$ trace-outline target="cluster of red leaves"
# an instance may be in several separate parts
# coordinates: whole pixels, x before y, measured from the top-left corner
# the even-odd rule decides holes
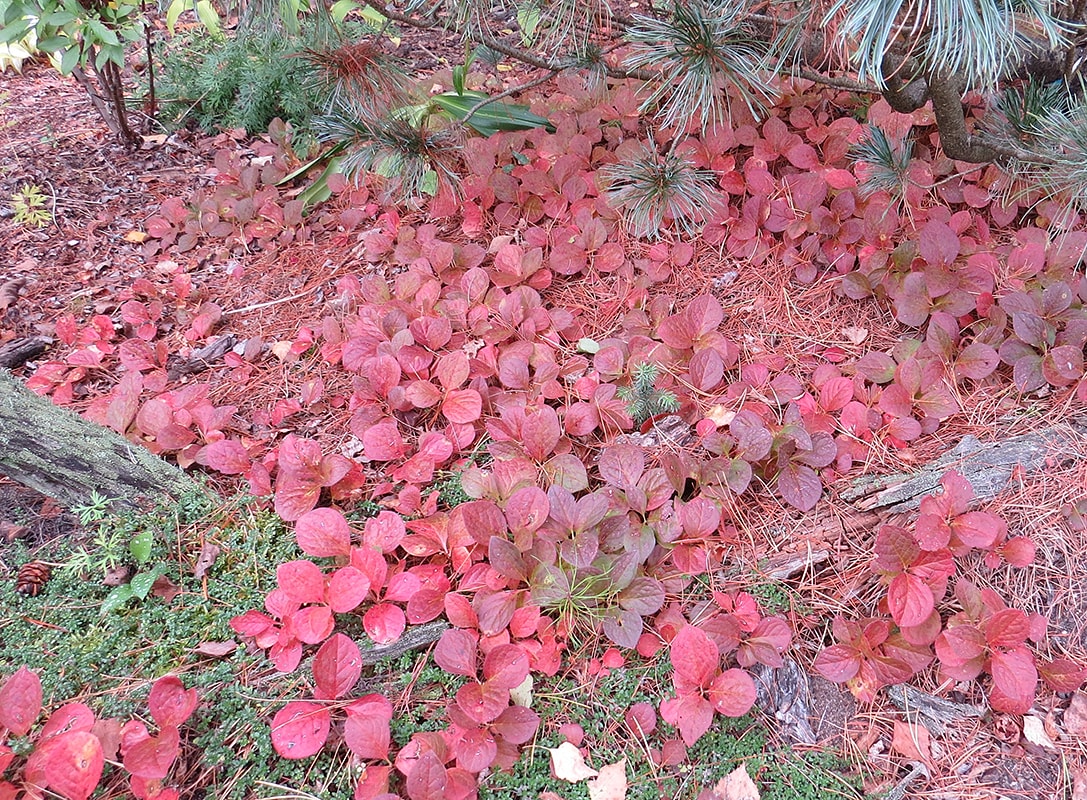
[[[55,795],[71,800],[87,800],[100,785],[107,762],[116,763],[119,753],[123,768],[129,775],[128,787],[133,797],[143,800],[177,800],[180,796],[178,789],[164,785],[180,749],[180,728],[195,711],[198,701],[197,689],[186,690],[177,676],[166,676],[154,682],[148,700],[148,711],[160,731],[153,736],[141,720],[96,719],[94,713],[84,703],[70,702],[55,710],[32,738],[31,731],[42,710],[42,689],[39,677],[24,666],[8,678],[0,689],[0,776],[17,760],[12,747],[12,737],[31,737],[34,746],[23,761],[18,783],[0,780],[0,799],[13,800],[17,797],[33,800]]]
[[[1040,664],[1025,642],[1042,642],[1046,633],[1046,618],[1009,608],[991,589],[979,589],[965,577],[957,580],[953,596],[962,610],[946,616],[941,613],[950,580],[956,571],[956,559],[982,549],[986,565],[995,568],[1004,560],[1018,568],[1034,562],[1035,546],[1027,536],[1008,538],[1005,520],[989,512],[969,510],[974,490],[962,476],[952,470],[941,479],[941,492],[923,498],[913,531],[894,525],[882,525],[877,535],[872,568],[889,587],[881,606],[891,617],[853,621],[840,616],[835,619],[832,632],[838,643],[822,651],[815,660],[815,669],[832,681],[846,683],[857,698],[870,702],[881,687],[907,681],[933,661],[933,647],[943,676],[970,681],[984,672],[993,678],[989,701],[994,710],[1017,714],[1026,713],[1034,703],[1039,673],[1055,691],[1074,691],[1083,684],[1087,671],[1065,658]]]
[[[898,116],[877,102],[868,116],[898,138],[916,129],[916,158],[902,199],[860,191],[865,169],[845,157],[864,127],[840,113],[841,97],[796,81],[764,122],[743,118],[708,132],[682,131],[677,151],[716,173],[723,200],[709,219],[702,239],[754,267],[779,258],[805,283],[826,274],[847,298],[886,300],[900,322],[920,332],[851,362],[840,348],[826,347],[809,373],[793,374],[775,353],[748,356],[721,332],[725,308],[702,286],[681,302],[659,289],[696,256],[690,242],[629,243],[597,173],[641,144],[640,98],[626,85],[585,112],[554,112],[555,133],[540,129],[467,141],[463,198],[438,195],[425,222],[371,204],[368,188],[332,181],[341,207],[307,217],[274,183],[291,167],[282,140],[216,156],[215,188],[186,202],[166,203],[149,225],[148,255],[163,247],[239,250],[299,240],[338,227],[336,242],[358,237],[361,256],[381,269],[339,277],[331,311],[270,350],[289,364],[306,357],[346,376],[328,396],[321,377],[243,420],[234,406],[214,406],[208,384],[171,385],[167,333],[211,344],[225,318],[195,277],[177,264],[165,271],[168,286],[138,280],[111,316],[57,321],[66,356],[40,365],[30,384],[62,405],[96,393],[88,414],[158,452],[244,479],[295,527],[304,558],[277,567],[278,585],[264,605],[232,620],[284,672],[296,669],[307,646],[315,646],[315,698],[291,702],[275,716],[272,739],[287,758],[315,754],[342,720],[350,751],[364,770],[356,796],[381,796],[399,773],[409,798],[470,797],[480,770],[509,763],[539,721],[509,700],[515,677],[558,670],[569,633],[579,626],[647,656],[669,646],[676,692],[659,710],[682,734],[665,761],[699,738],[716,712],[744,713],[754,697],[747,666],[777,663],[792,637],[784,620],[761,617],[749,597],[723,596],[696,617],[671,603],[697,574],[717,568],[733,531],[728,511],[751,486],[767,486],[801,511],[816,506],[825,484],[868,459],[875,446],[903,447],[959,411],[958,391],[1010,379],[1024,392],[1051,385],[1085,401],[1086,281],[1074,271],[1085,240],[1081,233],[1050,234],[1025,222],[1010,235],[994,236],[992,225],[1020,224],[1020,206],[999,201],[999,172],[965,171],[938,154],[929,110]],[[980,548],[992,564],[1030,562],[1030,543],[1008,536],[998,517],[970,510],[962,484],[949,477],[943,495],[927,499],[913,530],[887,527],[880,533],[875,568],[887,582],[886,618],[835,621],[836,644],[821,655],[816,667],[868,699],[882,685],[911,678],[938,656],[949,677],[993,676],[993,707],[1019,710],[1033,700],[1038,671],[1059,689],[1081,680],[1072,664],[1039,665],[1025,643],[1045,631],[960,579],[955,590],[964,610],[945,619],[940,613],[957,558]],[[389,702],[377,696],[350,699],[360,666],[356,644],[337,631],[337,616],[351,614],[375,642],[394,642],[409,626],[445,616],[453,625],[436,650],[443,666],[469,680],[449,705],[445,730],[418,734],[396,754],[389,752]],[[687,447],[648,458],[642,446],[614,440],[633,425],[619,391],[646,362],[659,366],[658,389],[678,396],[680,419],[697,434]],[[612,284],[622,298],[613,330],[592,330],[582,309],[558,306],[552,288],[570,278]],[[345,411],[356,442],[348,457],[288,431],[320,407]],[[264,353],[252,338],[224,355],[225,379],[244,387]],[[471,502],[443,510],[428,487],[443,469],[458,469]],[[337,509],[317,507],[324,496],[342,507],[363,496],[389,508],[356,532]],[[654,710],[642,708],[627,724],[656,725]],[[114,368],[124,373],[108,394],[97,387]]]

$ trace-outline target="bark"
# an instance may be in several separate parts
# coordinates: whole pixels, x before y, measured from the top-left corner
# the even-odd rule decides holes
[[[8,342],[0,347],[0,368],[7,369],[14,369],[21,366],[27,361],[35,358],[45,352],[52,343],[52,340],[46,337],[28,337]]]
[[[992,499],[1007,486],[1016,470],[1026,474],[1042,471],[1052,462],[1067,463],[1079,457],[1087,440],[1087,418],[1073,418],[1064,425],[1049,427],[1039,431],[992,442],[983,443],[974,436],[965,436],[951,451],[913,473],[858,479],[839,496],[864,511],[879,510],[888,513],[911,511],[919,507],[921,498],[937,489],[941,478],[946,471],[954,469],[964,476],[973,486],[976,498],[982,501]]]
[[[68,508],[89,504],[92,491],[111,499],[122,508],[140,508],[202,490],[200,486],[182,471],[105,427],[89,421],[32,393],[6,370],[0,370],[0,474],[49,496]]]

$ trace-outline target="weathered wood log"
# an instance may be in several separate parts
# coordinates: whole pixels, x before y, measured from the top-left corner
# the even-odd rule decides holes
[[[167,367],[168,381],[175,382],[187,375],[197,374],[208,369],[235,346],[237,339],[232,333],[220,337],[210,344],[193,352],[188,358],[184,359],[172,355],[168,360]]]
[[[0,347],[0,368],[13,369],[20,367],[27,361],[35,358],[45,352],[53,341],[47,337],[29,337],[11,341]]]
[[[197,483],[179,469],[105,427],[89,421],[31,392],[7,371],[0,369],[0,474],[52,497],[68,508],[88,504],[93,492],[111,499],[121,508],[140,508],[160,500],[175,499],[187,493],[203,491]]]
[[[396,658],[412,650],[428,646],[438,641],[445,630],[449,629],[451,625],[443,620],[436,620],[432,622],[417,625],[409,626],[398,640],[389,644],[375,646],[361,649],[361,660],[364,665],[371,666],[384,659],[391,658]]]
[[[1075,418],[1062,425],[1048,427],[1036,432],[983,443],[976,436],[967,435],[950,451],[915,472],[860,478],[840,494],[840,498],[863,510],[880,510],[893,513],[915,510],[919,507],[921,498],[935,491],[945,471],[955,469],[972,484],[976,498],[982,501],[992,499],[1007,486],[1016,470],[1026,474],[1037,472],[1054,462],[1066,463],[1078,457],[1087,447],[1087,418]]]

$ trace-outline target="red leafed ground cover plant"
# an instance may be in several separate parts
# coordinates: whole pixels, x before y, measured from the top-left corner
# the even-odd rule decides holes
[[[340,738],[361,770],[354,797],[472,798],[481,772],[511,767],[542,721],[510,695],[532,675],[553,675],[595,637],[635,658],[667,653],[673,684],[655,710],[690,748],[711,728],[715,714],[742,717],[756,704],[756,676],[792,657],[871,704],[886,686],[907,682],[963,692],[1001,714],[1022,715],[1083,684],[1082,649],[1052,645],[1049,620],[983,584],[1014,586],[1004,575],[1036,564],[1036,543],[976,501],[967,478],[950,468],[917,511],[885,519],[843,546],[854,591],[827,600],[828,614],[768,614],[747,591],[737,566],[778,551],[803,550],[806,526],[854,477],[904,467],[940,452],[955,437],[1032,402],[1058,415],[1081,412],[1086,399],[1087,287],[1081,262],[1087,231],[1049,229],[1049,206],[1007,191],[996,167],[966,170],[942,156],[927,109],[906,116],[795,80],[766,120],[742,119],[708,132],[645,129],[635,85],[619,83],[599,102],[565,83],[535,105],[556,127],[465,140],[459,198],[446,191],[418,210],[381,205],[377,184],[332,181],[333,198],[307,216],[291,189],[275,184],[299,163],[281,126],[252,141],[224,135],[210,141],[197,187],[163,199],[130,229],[111,219],[129,271],[93,303],[69,304],[43,319],[57,344],[23,373],[31,389],[228,488],[235,479],[292,525],[302,558],[273,566],[279,587],[230,626],[287,674],[311,654],[312,688],[269,714],[271,742],[281,758],[306,759]],[[111,735],[82,707],[43,729],[22,773],[22,789],[33,793],[39,764],[52,792],[87,798],[117,745],[137,797],[178,796],[162,787],[183,715],[151,706],[158,735],[131,721]],[[630,236],[600,174],[607,165],[635,156],[653,138],[716,176],[719,201],[696,238],[670,233],[652,244]],[[363,667],[353,628],[381,645],[438,618],[451,624],[432,649],[434,663],[467,681],[448,702],[446,726],[391,747],[389,698],[355,692]],[[915,167],[902,197],[863,191],[864,167],[846,156],[866,134],[865,122],[915,137]],[[679,406],[667,419],[634,420],[623,394],[646,363]],[[7,730],[23,736],[37,715],[30,672],[18,672],[0,690],[23,700],[0,704]],[[433,488],[437,475],[457,474],[469,501],[449,508]],[[49,763],[82,758],[79,785],[61,786]],[[344,515],[363,500],[381,508],[360,524]],[[44,297],[63,276],[44,277],[28,296]],[[32,259],[33,242],[8,235],[16,253]],[[799,533],[775,535],[767,517]]]

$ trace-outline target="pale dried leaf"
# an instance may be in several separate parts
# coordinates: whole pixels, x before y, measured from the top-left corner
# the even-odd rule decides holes
[[[1046,733],[1043,720],[1036,716],[1032,715],[1024,716],[1022,729],[1024,737],[1032,744],[1048,749],[1055,749],[1056,745]]]
[[[866,328],[849,326],[842,328],[840,332],[846,340],[853,344],[858,345],[865,341],[870,333]]]
[[[531,674],[528,674],[522,683],[510,690],[510,698],[511,704],[531,708],[533,699],[533,679]]]
[[[207,571],[214,563],[220,552],[220,548],[215,544],[211,542],[204,542],[193,569],[193,577],[200,581],[205,575]]]
[[[1087,694],[1078,690],[1072,696],[1069,707],[1065,710],[1063,718],[1065,729],[1069,734],[1082,738],[1087,738]]]
[[[761,796],[756,786],[747,771],[746,764],[742,764],[719,781],[713,789],[714,796],[720,800],[761,800]]]
[[[714,422],[717,427],[722,427],[727,425],[735,418],[735,412],[727,406],[723,404],[715,404],[708,409],[705,416]]]
[[[3,311],[15,304],[19,296],[21,290],[26,286],[27,280],[24,278],[16,278],[6,282],[0,286],[0,311]]]
[[[552,770],[555,777],[573,783],[597,776],[598,772],[587,765],[579,749],[569,742],[565,742],[556,748],[549,748]]]
[[[209,641],[199,643],[192,651],[207,656],[219,658],[227,656],[236,650],[237,646],[236,642],[232,641],[223,641],[221,642]]]
[[[147,233],[136,230],[131,230],[124,235],[124,240],[130,243],[139,244],[146,242],[149,237]]]
[[[625,800],[627,791],[626,762],[625,758],[616,763],[602,767],[597,777],[588,781],[587,786],[590,800]]]
[[[1074,770],[1072,774],[1073,779],[1072,794],[1071,800],[1087,800],[1087,768]]]

